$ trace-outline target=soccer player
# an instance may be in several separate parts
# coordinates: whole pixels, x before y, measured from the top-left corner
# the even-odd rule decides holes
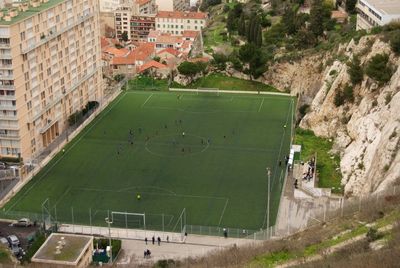
[[[138,201],[142,200],[141,199],[141,195],[140,194],[136,194],[138,195],[136,196]]]
[[[182,136],[184,139],[185,135],[185,132],[182,132]]]

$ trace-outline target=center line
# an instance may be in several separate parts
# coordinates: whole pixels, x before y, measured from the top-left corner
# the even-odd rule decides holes
[[[258,110],[258,112],[260,112],[264,101],[264,98],[263,98]]]
[[[149,100],[153,95],[155,93],[152,93],[146,100],[142,105],[141,108],[145,107],[144,106]]]

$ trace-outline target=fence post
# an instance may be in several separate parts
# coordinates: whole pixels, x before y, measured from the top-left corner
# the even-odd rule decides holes
[[[74,234],[74,216],[73,207],[71,207],[72,222],[72,226],[73,232]]]

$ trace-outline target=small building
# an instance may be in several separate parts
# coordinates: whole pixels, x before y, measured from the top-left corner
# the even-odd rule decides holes
[[[348,19],[348,14],[345,12],[338,10],[334,10],[333,12],[332,10],[331,17],[332,19],[339,23],[346,23]]]
[[[92,260],[93,237],[80,235],[52,233],[31,259],[32,263],[31,266],[36,267],[55,267],[59,268],[66,267],[88,267]]]
[[[356,6],[357,12],[357,21],[356,30],[368,30],[376,26],[382,26],[391,22],[392,21],[400,20],[400,0],[359,0]]]

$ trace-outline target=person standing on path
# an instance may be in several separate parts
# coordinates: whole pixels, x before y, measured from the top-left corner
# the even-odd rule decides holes
[[[153,235],[152,239],[152,243],[154,246],[155,242],[155,237]]]
[[[147,246],[148,241],[147,237],[145,237],[145,243]]]
[[[158,246],[160,246],[161,240],[161,238],[159,237],[157,238]]]

